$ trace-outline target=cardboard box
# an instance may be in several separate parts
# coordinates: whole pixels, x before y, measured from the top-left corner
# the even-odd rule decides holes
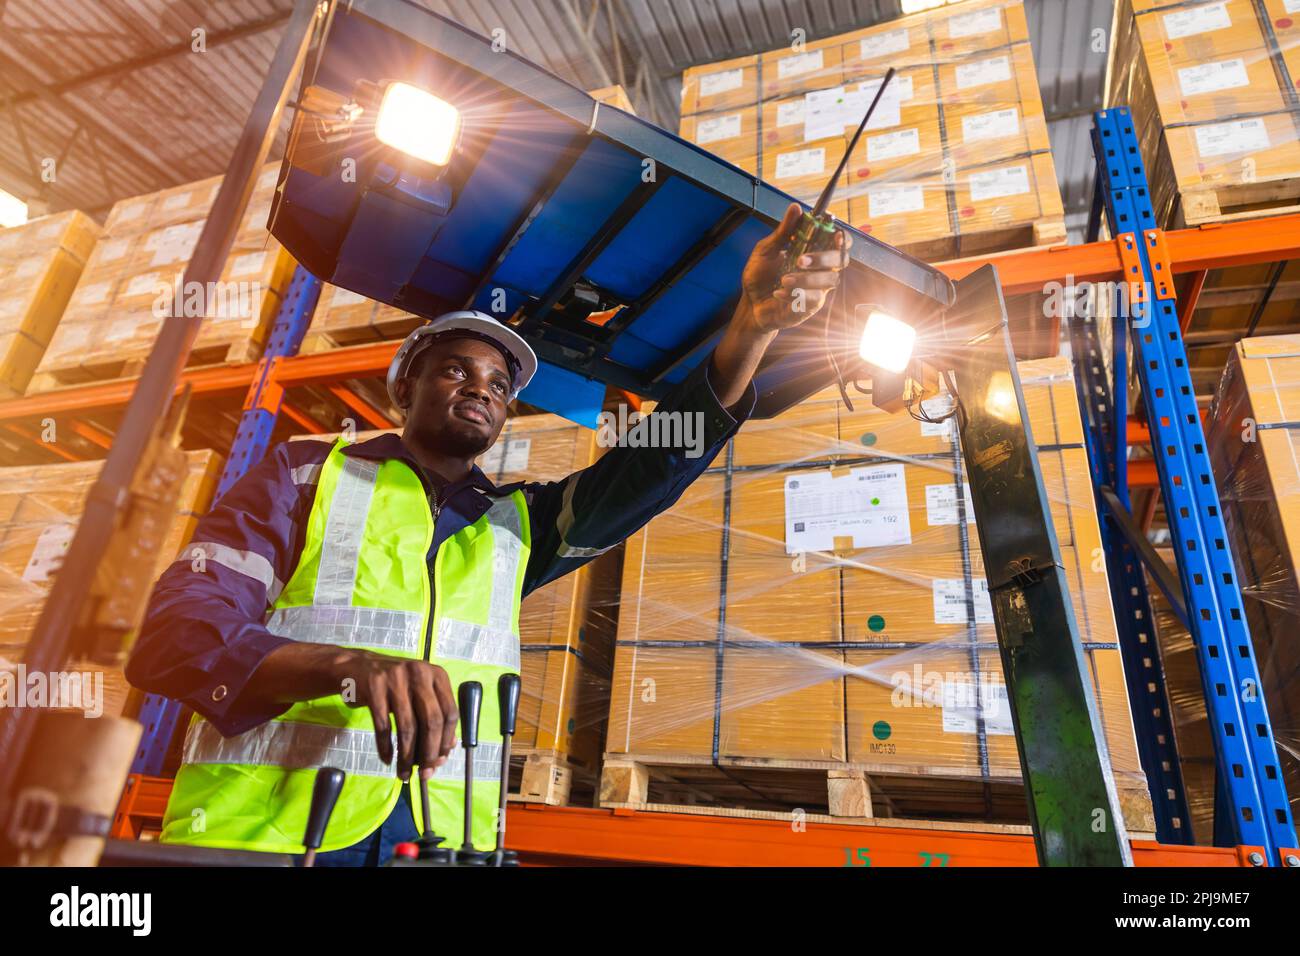
[[[1107,102],[1132,108],[1159,225],[1174,228],[1218,220],[1235,212],[1291,205],[1300,199],[1300,133],[1292,106],[1295,98],[1282,77],[1294,84],[1297,46],[1293,11],[1286,10],[1287,0],[1271,0],[1262,6],[1243,0],[1228,0],[1182,5],[1153,4],[1150,0],[1126,0],[1118,7],[1116,39]]]
[[[74,210],[34,220],[22,226],[0,230],[0,390],[16,396],[25,391],[35,368],[52,337],[76,286],[100,231],[98,226],[84,214]]]
[[[809,205],[818,198],[889,64],[899,69],[837,184],[830,210],[836,217],[922,258],[946,258],[1000,248],[1065,241],[1063,214],[1050,153],[1050,145],[1022,8],[1016,0],[992,0],[933,10],[807,45],[801,53],[785,49],[760,54],[761,97],[682,117],[681,135],[748,170],[759,169],[764,180]],[[1012,185],[974,170],[976,200],[958,197],[954,186],[964,169],[1017,161],[1024,167],[1027,201],[1006,202]],[[752,115],[760,132],[755,150],[748,125]],[[981,209],[980,193],[991,193],[999,201]],[[733,60],[727,66],[737,84],[742,78]],[[686,71],[684,85],[693,83],[693,71]],[[957,209],[969,209],[964,223]]]
[[[38,391],[66,383],[122,376],[146,358],[163,324],[171,315],[196,313],[210,303],[214,313],[204,322],[194,346],[196,361],[249,361],[257,356],[292,274],[294,261],[266,229],[279,163],[266,166],[258,177],[219,281],[208,289],[188,288],[180,283],[221,183],[219,177],[120,201],[114,207],[75,287],[32,385]]]
[[[989,694],[1005,693],[979,543],[951,420],[931,423],[883,412],[864,402],[848,413],[829,389],[768,422],[750,423],[736,436],[729,456],[689,488],[675,506],[628,540],[610,711],[609,753],[685,765],[719,759],[770,762],[772,766],[865,767],[879,773],[948,775],[974,779],[1015,778],[1020,769],[1007,716],[980,730],[974,715],[953,712],[958,701],[913,708],[896,702],[897,675],[933,671],[979,682],[981,672],[995,678]],[[1025,399],[1080,635],[1089,657],[1114,768],[1134,790],[1144,791],[1122,669],[1071,365],[1059,357],[1019,364]],[[951,405],[943,394],[926,402],[926,413],[938,420]]]
[[[0,468],[0,581],[0,666],[12,671],[20,659],[41,612],[53,573],[67,548],[102,462],[75,463]],[[187,452],[189,470],[182,487],[177,509],[154,568],[155,577],[180,555],[199,518],[207,511],[223,466],[223,457],[212,451]],[[120,669],[73,662],[68,669],[103,674],[105,697],[102,711],[109,715],[123,715],[130,689]]]

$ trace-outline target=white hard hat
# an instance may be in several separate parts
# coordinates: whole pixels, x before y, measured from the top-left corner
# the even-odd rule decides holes
[[[478,310],[461,310],[444,314],[410,332],[394,356],[388,370],[386,382],[388,393],[394,405],[400,408],[396,393],[396,383],[407,375],[417,355],[439,335],[459,330],[489,339],[501,346],[518,363],[509,399],[513,399],[529,382],[537,370],[538,360],[532,349],[522,337],[494,318]]]

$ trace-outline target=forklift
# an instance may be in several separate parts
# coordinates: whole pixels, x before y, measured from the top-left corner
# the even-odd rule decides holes
[[[524,397],[530,404],[577,418],[597,410],[608,385],[657,401],[708,357],[740,294],[740,271],[754,245],[780,221],[792,198],[689,142],[592,97],[520,56],[409,0],[298,1],[185,274],[185,283],[215,280],[287,104],[295,111],[268,228],[304,268],[323,281],[426,318],[457,308],[492,313],[529,341],[541,363]],[[780,333],[755,377],[758,418],[772,417],[833,383],[851,409],[853,399],[931,422],[921,402],[945,389],[951,398],[981,547],[1039,865],[1129,866],[1132,860],[1017,371],[1017,359],[1036,357],[1009,322],[996,269],[987,265],[957,282],[877,239],[828,218],[823,202],[805,214],[797,242],[815,245],[846,229],[854,239],[836,298],[821,317]],[[54,670],[76,653],[120,661],[148,598],[148,585],[134,587],[135,607],[108,624],[99,613],[105,593],[122,593],[113,558],[122,536],[146,534],[131,516],[165,507],[166,489],[142,497],[137,465],[175,450],[176,382],[203,318],[167,322],[156,343],[44,609],[25,662],[29,670]],[[105,864],[268,865],[268,855],[108,840],[103,815],[63,805],[29,778],[39,715],[19,708],[0,721],[0,824],[4,856],[13,860],[38,828],[50,842],[95,835]],[[399,849],[393,865],[513,865],[502,828],[490,853],[469,844],[467,811],[465,843],[455,850],[432,837]],[[305,846],[313,857],[342,784],[341,771],[321,767]],[[474,746],[482,688],[460,687],[463,745]],[[507,751],[518,699],[518,676],[508,674],[499,716]]]

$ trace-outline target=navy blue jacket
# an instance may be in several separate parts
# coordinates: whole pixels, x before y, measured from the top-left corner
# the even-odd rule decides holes
[[[181,701],[212,722],[225,737],[243,733],[288,710],[290,705],[241,701],[241,691],[266,654],[292,640],[272,634],[264,624],[269,608],[297,566],[321,466],[333,445],[315,440],[279,444],[243,476],[198,524],[192,541],[162,575],[153,592],[143,627],[124,672],[132,686]],[[657,407],[659,411],[702,413],[704,453],[691,459],[685,449],[613,447],[592,465],[559,481],[521,483],[497,487],[476,466],[468,478],[446,487],[429,559],[447,538],[477,520],[490,506],[493,498],[523,488],[529,511],[532,545],[524,582],[524,595],[570,572],[625,539],[671,505],[705,469],[752,411],[757,397],[753,385],[732,409],[723,409],[709,380],[707,360]],[[402,459],[424,480],[423,473],[397,435],[390,434],[345,447],[343,454],[375,460]],[[195,571],[194,550],[202,549],[206,558]]]

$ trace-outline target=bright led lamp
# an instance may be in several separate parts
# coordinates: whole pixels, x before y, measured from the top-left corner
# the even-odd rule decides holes
[[[864,327],[860,344],[860,355],[864,361],[890,372],[899,373],[905,370],[911,358],[915,344],[916,332],[911,326],[883,312],[873,310],[869,315]]]
[[[374,134],[383,143],[433,165],[444,166],[449,162],[460,129],[460,113],[451,104],[427,91],[403,82],[394,82],[385,90],[378,112]]]

